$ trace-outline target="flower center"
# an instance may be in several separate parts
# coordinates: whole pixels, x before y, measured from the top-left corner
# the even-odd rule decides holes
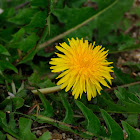
[[[93,68],[93,64],[92,66],[93,61],[93,57],[90,53],[86,52],[88,53],[84,53],[77,55],[73,56],[72,60],[71,61],[71,68],[76,70],[80,75],[84,75],[82,74],[86,75],[88,74],[88,72],[89,68],[91,71]]]
[[[85,57],[83,59],[82,57],[80,61],[79,59],[79,64],[77,64],[79,68],[88,68],[91,61],[90,62],[89,58]]]

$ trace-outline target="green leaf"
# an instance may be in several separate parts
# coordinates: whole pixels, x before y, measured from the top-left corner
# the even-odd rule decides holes
[[[63,122],[55,120],[51,118],[44,116],[40,115],[36,115],[37,119],[38,119],[46,123],[51,124],[54,126],[59,128],[65,131],[68,131],[74,133],[76,132],[67,124]]]
[[[50,20],[53,9],[53,1],[51,0],[49,0],[49,12],[48,16],[46,20],[47,22],[47,26],[49,35],[50,35],[50,31],[51,19]]]
[[[125,88],[118,87],[118,90],[120,91],[115,90],[115,93],[117,97],[121,100],[122,100],[132,103],[136,103],[140,104],[140,101],[135,94],[132,93],[127,91]]]
[[[6,134],[8,140],[17,140],[15,138],[8,134]]]
[[[36,29],[39,28],[39,29],[44,27],[46,23],[47,12],[45,11],[40,11],[38,12],[33,16],[31,21],[30,24],[29,24],[24,28],[28,31],[33,31],[31,30],[35,31],[35,27]]]
[[[44,134],[37,139],[39,140],[50,140],[51,139],[51,135],[50,135],[49,131],[45,131],[47,132],[43,133]]]
[[[109,100],[104,97],[100,97],[99,99],[98,97],[98,108],[101,107],[99,108],[104,108],[106,111],[114,113],[112,112],[117,113],[123,112],[121,113],[129,111],[123,106],[116,104],[112,101]],[[99,109],[98,110],[99,112]]]
[[[8,133],[18,139],[19,139],[18,135],[17,134],[17,129],[15,127],[15,122],[13,113],[7,114],[7,116],[6,115],[6,114],[1,111],[0,112],[0,126],[3,130],[4,131]],[[9,122],[7,122],[7,118],[9,119]]]
[[[93,23],[95,22],[93,21],[91,21],[91,22],[87,24],[87,25],[80,28],[67,35],[64,39],[64,41],[67,41],[67,38],[72,38],[73,37],[74,38],[79,37],[77,38],[82,38],[86,39],[90,41],[92,41],[93,34],[93,30],[95,27]]]
[[[54,53],[55,52],[46,52],[43,50],[41,50],[37,52],[37,55],[40,56],[47,57],[47,58],[51,57]]]
[[[10,46],[6,44],[2,44],[4,43],[9,43],[12,37],[12,35],[14,32],[14,27],[13,29],[12,25],[7,25],[9,26],[5,28],[7,29],[2,29],[4,28],[0,29],[0,44],[6,45],[8,47]],[[3,24],[5,24],[4,22]]]
[[[10,56],[9,52],[8,51],[5,47],[0,44],[0,54],[1,54],[5,55]]]
[[[47,0],[48,1],[44,0],[39,1],[41,0],[31,0],[31,5],[34,6],[45,8],[47,8],[49,6],[49,2],[50,0],[49,1]]]
[[[134,79],[130,77],[130,75],[125,73],[125,74],[119,69],[117,67],[113,67],[115,68],[113,69],[115,74],[117,78],[115,79],[117,80],[121,83],[124,84],[134,82],[136,81]]]
[[[32,34],[26,38],[23,38],[20,42],[18,46],[19,49],[24,52],[28,52],[30,50],[35,46],[38,39],[38,36],[34,33]]]
[[[56,23],[54,24],[50,24],[50,35],[46,36],[47,41],[48,40],[56,36],[65,31],[62,27],[61,29],[60,26]]]
[[[126,106],[128,110],[130,110],[135,113],[138,114],[140,113],[140,104],[138,104],[134,102],[135,103],[131,103],[124,101],[121,102]]]
[[[134,95],[133,96],[131,95],[130,97],[129,93],[127,98],[126,96],[128,95],[125,96],[121,93],[119,91],[115,90],[115,93],[116,95],[124,106],[125,106],[127,110],[131,112],[131,111],[136,113],[140,113],[140,104],[137,102],[139,102],[138,98]]]
[[[108,136],[106,132],[106,126],[105,128],[104,123],[101,127],[101,132],[100,133],[102,136],[103,137],[108,139]]]
[[[0,109],[6,111],[12,111],[12,101],[13,100],[9,99],[6,98],[5,100],[0,103]]]
[[[43,104],[44,108],[43,114],[46,116],[51,117],[53,116],[53,109],[49,102],[46,98],[42,93],[38,91],[38,94]]]
[[[9,19],[8,21],[16,24],[21,25],[28,24],[31,20],[32,16],[37,12],[37,9],[29,8],[25,8],[21,10],[19,10],[17,15]]]
[[[5,20],[9,18],[15,14],[15,9],[13,8],[8,8],[4,9],[4,10],[2,14],[0,14],[0,19]]]
[[[128,117],[126,121],[127,123],[135,127],[138,127],[138,114],[132,114],[128,115]]]
[[[129,92],[133,93],[139,97],[140,99],[140,86],[138,85],[132,85],[134,86],[130,86],[128,87],[129,91]]]
[[[88,1],[84,0],[75,0],[77,1],[73,0],[69,0],[71,1],[66,1],[67,5],[70,7],[76,7],[74,8],[80,7],[85,3]]]
[[[21,40],[25,32],[24,28],[19,29],[13,36],[13,38],[12,42],[16,42],[15,43]]]
[[[92,110],[91,110],[88,108],[81,102],[77,100],[75,100],[76,105],[79,107],[85,117],[85,118],[87,122],[87,126],[86,126],[88,131],[96,135],[99,135],[100,131],[100,124],[99,120],[96,116],[96,115],[93,114]]]
[[[4,134],[0,131],[0,140],[5,140],[6,139],[6,135]]]
[[[101,113],[105,121],[108,128],[108,134],[110,139],[113,140],[123,140],[123,133],[121,128],[111,117],[105,110],[101,109]]]
[[[42,63],[41,65],[37,67],[35,66],[33,66],[33,69],[36,71],[33,73],[32,74],[29,78],[28,76],[28,81],[32,83],[32,85],[37,86],[35,87],[45,88],[55,86],[55,84],[51,82],[51,81],[47,76],[43,78],[45,79],[41,79],[42,75],[46,74],[46,63]],[[37,70],[38,72],[39,73],[36,72]]]
[[[123,50],[131,50],[131,47],[133,49],[135,43],[135,39],[127,35],[120,35],[118,39],[118,40],[120,43],[118,47],[118,50],[122,51]]]
[[[19,117],[19,133],[20,139],[25,140],[32,140],[37,138],[35,136],[32,132],[31,134],[31,130],[32,120],[30,119],[25,118],[21,117],[20,119]]]
[[[38,73],[35,72],[33,73],[32,74],[29,78],[28,76],[28,81],[32,83],[33,84],[37,83],[35,84],[37,84],[41,82],[41,81],[40,77]]]
[[[135,49],[139,47],[139,44],[134,42],[136,42],[136,40],[129,35],[128,34],[124,35],[125,34],[121,33],[119,35],[115,33],[111,33],[111,35],[107,36],[105,40],[109,40],[105,43],[108,44],[109,41],[111,45],[112,44],[113,45],[106,46],[108,50],[109,49],[110,50],[109,53],[116,53],[120,52],[127,51]]]
[[[7,69],[13,70],[13,71],[17,73],[18,71],[16,67],[12,65],[9,61],[5,60],[0,60],[0,70],[3,71]]]
[[[32,60],[34,57],[37,51],[35,48],[34,50],[33,50],[26,55],[24,55],[26,56],[22,58],[24,59],[17,64],[20,64],[25,63]]]
[[[9,119],[9,121],[7,121],[7,127],[9,127],[13,132],[17,133],[18,131],[18,129],[16,127],[16,122],[15,117],[13,112],[8,114],[7,114],[5,119],[7,120],[8,117]]]
[[[55,9],[52,13],[58,18],[60,22],[65,23],[65,30],[69,29],[75,26],[89,18],[95,14],[96,12],[93,8],[89,7],[77,8],[70,8],[66,7],[62,9]]]
[[[140,132],[139,132],[136,130],[134,128],[124,121],[121,121],[123,127],[126,131],[128,135],[128,136],[127,140],[139,140],[140,138]]]
[[[19,97],[14,97],[16,98],[12,98],[13,106],[13,111],[15,111],[20,108],[24,105],[24,99],[23,99]]]
[[[65,96],[66,94],[67,93],[63,91],[62,90],[60,94],[59,92],[59,96],[61,97],[61,100],[66,110],[65,117],[63,121],[64,122],[69,124],[73,124],[73,112],[71,107],[70,104]]]

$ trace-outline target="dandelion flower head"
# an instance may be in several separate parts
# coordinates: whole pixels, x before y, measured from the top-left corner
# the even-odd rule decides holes
[[[88,40],[83,41],[83,37],[82,39],[75,38],[77,39],[72,38],[72,40],[68,39],[69,43],[69,45],[64,42],[65,43],[60,43],[60,46],[56,46],[56,49],[60,51],[62,53],[57,53],[55,54],[59,57],[55,58],[51,58],[50,64],[54,66],[49,67],[52,69],[52,72],[63,72],[55,79],[60,79],[57,83],[57,85],[61,85],[61,89],[65,89],[66,92],[70,90],[71,89],[72,90],[72,94],[76,100],[80,95],[80,99],[83,93],[87,93],[87,99],[90,101],[92,97],[96,97],[97,93],[101,96],[101,91],[102,89],[101,84],[106,87],[111,88],[110,87],[107,82],[108,81],[111,85],[111,79],[113,79],[110,74],[110,72],[113,72],[112,68],[114,67],[110,66],[110,68],[108,65],[113,63],[107,61],[106,58],[108,54],[108,50],[104,51],[106,49],[99,45],[95,47],[94,48],[95,43],[89,43]]]

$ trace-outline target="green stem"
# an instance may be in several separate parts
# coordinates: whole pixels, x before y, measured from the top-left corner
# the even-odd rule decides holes
[[[102,14],[104,12],[110,8],[118,2],[118,0],[115,1],[110,5],[96,14],[83,22],[82,23],[78,25],[63,33],[58,35],[58,36],[55,37],[51,39],[46,42],[45,42],[38,47],[39,50],[43,48],[56,41],[62,38],[72,32],[76,30],[85,25],[94,19],[98,16]]]
[[[32,90],[32,91],[34,94],[38,94],[38,90],[39,91],[43,94],[46,94],[56,92],[61,90],[60,86],[61,88],[61,85],[58,86],[56,86],[48,88],[40,89],[36,90]]]

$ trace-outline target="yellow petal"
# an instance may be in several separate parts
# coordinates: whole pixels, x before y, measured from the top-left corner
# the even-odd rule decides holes
[[[69,73],[69,70],[67,70],[63,72],[57,77],[55,78],[57,79],[62,77]]]
[[[91,84],[88,79],[86,79],[86,83],[87,91],[87,96],[89,102],[91,99],[92,91]]]
[[[101,78],[100,81],[101,84],[109,88],[111,88],[103,78]]]
[[[74,85],[75,79],[74,75],[73,77],[72,75],[69,80],[69,82],[65,90],[67,92],[69,89],[70,91],[70,88]]]
[[[60,79],[57,83],[57,85],[60,85],[68,80],[70,75],[66,75]]]

